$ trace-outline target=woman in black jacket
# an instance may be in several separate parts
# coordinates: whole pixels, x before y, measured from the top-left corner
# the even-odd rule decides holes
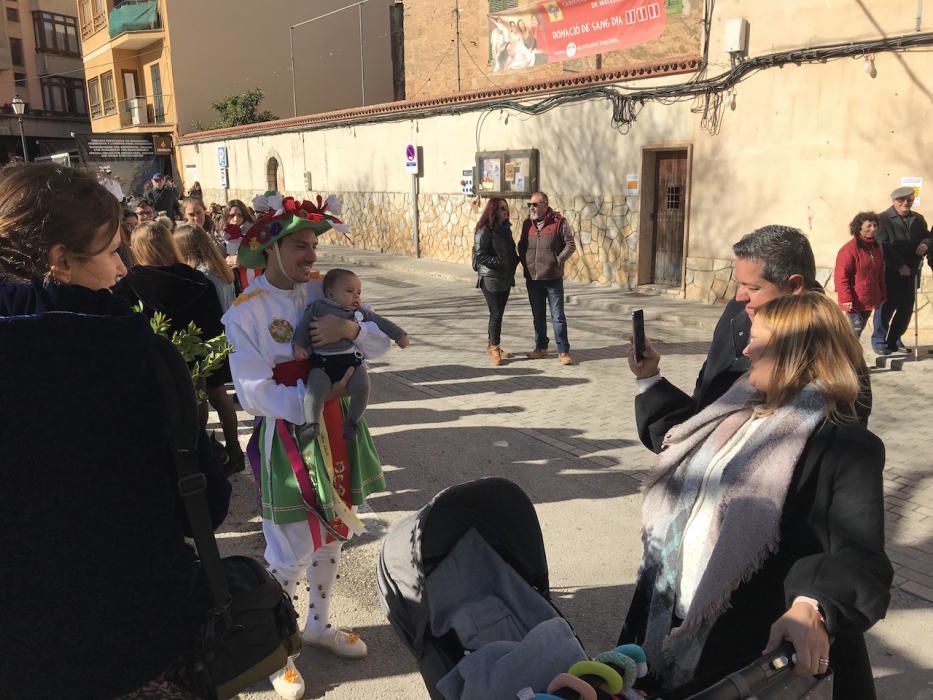
[[[472,259],[473,269],[478,273],[477,286],[483,291],[489,310],[487,355],[489,353],[493,365],[498,365],[510,355],[500,348],[500,339],[502,320],[511,289],[514,285],[514,273],[519,261],[509,219],[509,208],[505,198],[491,197],[488,202],[476,226]]]
[[[201,337],[206,340],[224,334],[224,328],[220,320],[223,313],[214,286],[203,273],[183,263],[172,234],[157,222],[147,222],[139,226],[132,234],[130,249],[137,264],[129,272],[114,288],[114,293],[133,305],[140,303],[145,314],[151,317],[157,310],[166,316],[172,332],[185,330],[192,321],[201,331]],[[228,458],[225,468],[229,475],[245,469],[245,456],[239,444],[236,410],[224,384],[232,382],[228,361],[224,360],[223,365],[206,379],[207,399],[217,412],[224,434]],[[202,420],[207,423],[207,405],[202,403]]]
[[[860,386],[856,371],[863,353],[841,309],[823,293],[808,292],[778,298],[757,310],[745,352],[752,368],[715,402],[668,433],[657,463],[644,481],[643,526],[644,552],[633,598],[620,641],[643,644],[656,681],[666,698],[685,698],[742,667],[786,639],[794,644],[799,675],[825,674],[833,665],[835,699],[875,698],[871,669],[863,634],[886,613],[893,572],[884,550],[883,442],[856,422],[855,402]]]
[[[178,480],[154,367],[146,361],[155,338],[147,320],[108,290],[126,270],[118,254],[120,209],[112,195],[87,174],[52,164],[24,164],[0,170],[0,365],[8,369],[0,386],[0,558],[0,698],[110,698],[128,695],[150,698],[195,698],[183,660],[196,633],[195,601],[199,599],[198,565],[184,538],[190,532],[177,489]],[[226,515],[231,490],[202,433],[198,457],[206,477],[210,513],[215,528]]]

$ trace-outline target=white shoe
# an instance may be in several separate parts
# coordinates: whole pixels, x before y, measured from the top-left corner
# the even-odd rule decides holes
[[[354,632],[333,627],[329,625],[323,631],[317,632],[307,627],[302,634],[302,638],[305,643],[324,649],[340,657],[351,659],[357,659],[366,657],[368,653],[367,644]]]
[[[298,671],[294,664],[293,658],[289,657],[285,666],[280,670],[269,677],[271,683],[274,689],[279,696],[286,700],[299,700],[304,697],[305,689],[305,683],[301,675]]]

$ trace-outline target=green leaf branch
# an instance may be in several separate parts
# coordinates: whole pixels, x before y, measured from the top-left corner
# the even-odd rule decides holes
[[[156,311],[150,319],[150,325],[155,333],[169,339],[178,350],[188,365],[199,402],[208,399],[204,386],[205,379],[218,370],[227,356],[233,351],[233,347],[227,340],[224,334],[206,340],[202,338],[202,331],[193,321],[183,330],[170,333],[169,318],[161,312]],[[142,313],[141,303],[133,309]]]

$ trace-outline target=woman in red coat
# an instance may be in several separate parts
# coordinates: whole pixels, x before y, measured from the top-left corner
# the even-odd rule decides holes
[[[834,273],[834,281],[839,304],[846,313],[855,333],[859,338],[872,311],[879,306],[887,298],[884,270],[884,263],[882,249],[875,237],[879,222],[878,216],[873,212],[860,212],[854,217],[849,226],[852,239],[838,251]]]

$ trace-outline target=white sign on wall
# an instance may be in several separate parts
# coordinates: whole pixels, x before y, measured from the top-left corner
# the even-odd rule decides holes
[[[224,189],[228,188],[227,167],[221,167],[219,171],[219,175],[220,187]]]
[[[218,163],[219,167],[223,169],[228,167],[227,156],[227,150],[225,146],[219,146],[217,150],[218,156]]]
[[[626,196],[639,196],[640,180],[640,176],[636,173],[631,173],[626,175],[625,182],[625,192]]]
[[[913,187],[915,194],[913,206],[917,206],[920,205],[920,198],[923,180],[922,177],[902,177],[900,182],[901,186]]]

